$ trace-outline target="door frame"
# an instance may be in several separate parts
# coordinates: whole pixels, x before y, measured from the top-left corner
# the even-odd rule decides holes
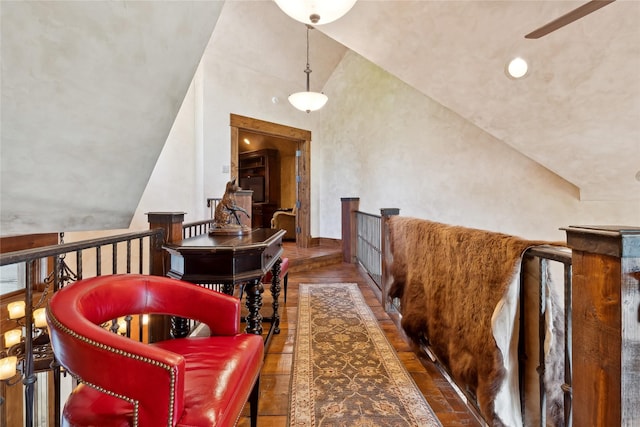
[[[308,248],[312,241],[310,233],[310,167],[311,135],[310,131],[239,115],[230,113],[231,147],[230,172],[232,177],[238,177],[239,150],[238,146],[239,134],[241,130],[290,140],[298,143],[300,154],[297,158],[297,173],[296,198],[299,203],[296,216],[296,246],[302,248]]]

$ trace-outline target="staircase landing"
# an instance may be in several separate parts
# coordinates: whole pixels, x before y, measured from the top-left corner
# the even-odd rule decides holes
[[[296,247],[295,242],[284,241],[284,250],[283,257],[289,257],[289,272],[300,272],[307,271],[321,267],[342,263],[342,246],[340,240],[328,239],[319,239],[319,245],[306,248],[300,248]]]

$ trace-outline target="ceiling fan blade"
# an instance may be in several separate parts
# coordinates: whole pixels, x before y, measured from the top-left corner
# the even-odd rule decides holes
[[[530,39],[537,39],[546,35],[583,17],[611,3],[616,0],[592,0],[543,26],[526,35],[525,38]]]

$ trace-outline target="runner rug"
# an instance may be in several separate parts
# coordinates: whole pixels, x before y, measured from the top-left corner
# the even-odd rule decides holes
[[[387,340],[376,319],[363,297],[356,284],[348,283],[332,284],[300,284],[297,330],[291,388],[290,426],[320,427],[393,426],[442,426],[413,380],[400,361],[394,349]]]

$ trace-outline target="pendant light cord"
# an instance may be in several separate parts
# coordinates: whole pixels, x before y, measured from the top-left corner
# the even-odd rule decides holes
[[[308,25],[307,24],[307,28],[306,49],[306,57],[307,59],[306,68],[304,72],[306,73],[306,91],[309,92],[310,90],[310,73],[313,71],[310,69],[309,60],[309,31],[312,27]]]

